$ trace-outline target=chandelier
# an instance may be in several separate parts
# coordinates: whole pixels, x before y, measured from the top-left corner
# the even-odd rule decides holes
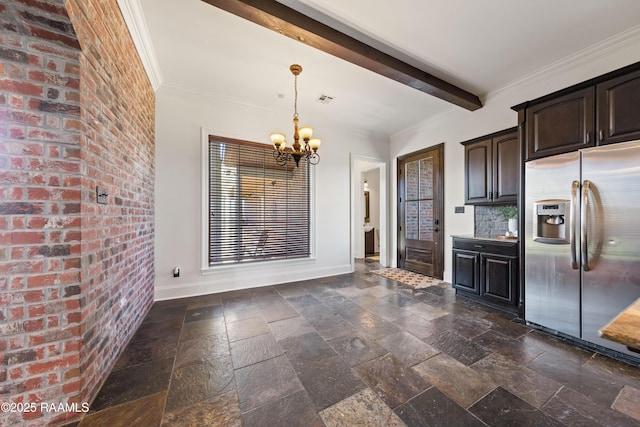
[[[320,158],[317,152],[322,140],[315,138],[312,139],[313,128],[306,126],[298,128],[297,94],[298,96],[297,85],[297,77],[302,71],[302,67],[297,64],[290,65],[290,70],[294,76],[294,111],[293,120],[294,126],[293,143],[288,148],[285,134],[279,132],[271,133],[270,137],[275,149],[273,154],[277,164],[284,166],[293,158],[297,168],[301,159],[304,159],[308,164],[315,165],[319,163]],[[304,145],[299,142],[301,138]]]

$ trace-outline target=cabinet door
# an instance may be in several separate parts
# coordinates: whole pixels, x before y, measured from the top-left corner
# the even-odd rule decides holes
[[[595,145],[594,127],[595,123],[595,87],[590,87],[532,106],[528,108],[526,114],[527,138],[526,151],[526,160],[534,159],[577,150]]]
[[[519,143],[517,131],[515,132],[494,138],[492,147],[493,159],[493,202],[516,202],[519,188]]]
[[[597,87],[597,116],[598,144],[600,145],[640,139],[640,71],[601,83]]]
[[[493,299],[501,303],[506,303],[515,305],[517,301],[517,291],[516,287],[517,279],[517,258],[514,257],[483,253],[481,256],[481,272],[482,296],[489,299]]]
[[[465,146],[465,204],[489,203],[491,201],[492,191],[491,187],[492,179],[491,169],[492,169],[491,156],[492,142],[491,138],[471,144]]]
[[[479,276],[479,253],[471,251],[457,250],[453,249],[453,287],[457,289],[480,295]]]

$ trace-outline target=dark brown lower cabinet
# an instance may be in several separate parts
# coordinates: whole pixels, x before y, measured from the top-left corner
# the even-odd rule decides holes
[[[365,233],[365,256],[367,255],[374,254],[375,252],[375,240],[374,229],[371,230]]]
[[[515,309],[518,303],[518,271],[517,242],[488,240],[482,239],[454,237],[453,242],[453,286],[458,294],[480,299],[489,303]]]

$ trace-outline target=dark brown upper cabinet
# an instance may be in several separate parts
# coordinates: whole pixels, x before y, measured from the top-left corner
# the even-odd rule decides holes
[[[527,134],[526,155],[527,160],[573,151],[595,145],[594,130],[594,107],[595,89],[591,87],[531,106],[526,111]]]
[[[640,139],[640,70],[620,77],[612,79],[597,85],[597,116],[598,144],[602,145]]]
[[[531,101],[513,107],[518,113],[518,121],[523,130],[521,134],[523,138],[522,145],[525,152],[524,161],[573,151],[583,148],[640,139],[640,62]]]
[[[514,128],[470,140],[462,143],[465,147],[465,204],[516,203],[519,185],[519,147],[518,136],[515,128]]]

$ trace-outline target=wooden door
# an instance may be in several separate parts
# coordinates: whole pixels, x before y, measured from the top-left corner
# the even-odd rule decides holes
[[[398,254],[397,263],[399,267],[438,278],[443,278],[444,262],[444,203],[443,199],[444,193],[443,183],[444,171],[444,144],[439,145],[404,156],[398,159]]]

